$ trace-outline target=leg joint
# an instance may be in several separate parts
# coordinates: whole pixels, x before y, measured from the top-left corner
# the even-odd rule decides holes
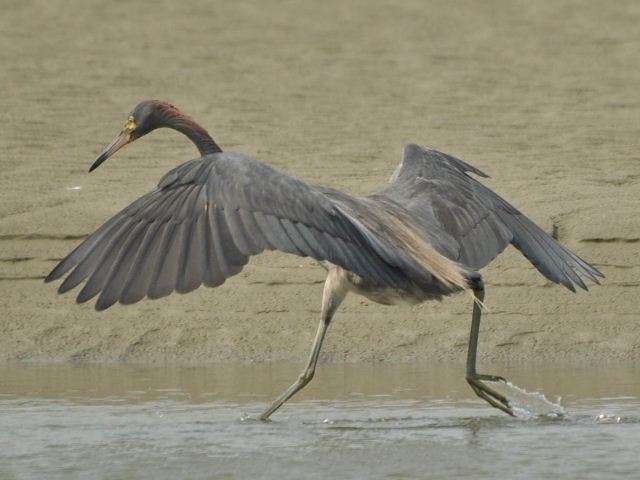
[[[304,384],[308,383],[309,382],[313,379],[315,373],[315,369],[310,369],[310,370],[303,371],[299,377],[299,381],[300,381]]]
[[[474,272],[466,278],[469,286],[475,293],[484,292],[484,283],[481,274],[477,272]]]

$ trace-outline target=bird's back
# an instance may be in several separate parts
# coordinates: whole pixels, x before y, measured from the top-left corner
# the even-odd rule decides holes
[[[423,224],[409,208],[394,199],[384,195],[374,195],[362,197],[354,197],[339,191],[323,188],[323,193],[330,199],[355,222],[363,226],[362,231],[374,239],[372,244],[381,243],[383,252],[389,262],[400,267],[410,281],[416,284],[426,293],[432,295],[444,295],[469,288],[469,283],[475,281],[476,276],[473,270],[452,259],[435,248]]]

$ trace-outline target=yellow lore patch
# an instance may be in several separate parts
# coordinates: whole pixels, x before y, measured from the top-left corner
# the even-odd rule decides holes
[[[136,123],[133,117],[129,117],[125,125],[124,129],[129,132],[130,132],[134,131],[137,127]]]

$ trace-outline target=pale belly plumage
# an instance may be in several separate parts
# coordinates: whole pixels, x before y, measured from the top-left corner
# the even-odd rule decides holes
[[[389,288],[375,286],[360,276],[352,272],[335,265],[326,262],[323,266],[329,270],[335,270],[337,274],[336,277],[341,287],[347,291],[355,293],[365,297],[374,302],[385,305],[406,305],[411,306],[416,305],[428,300],[441,300],[441,296],[426,293],[417,286],[404,290],[400,290]]]

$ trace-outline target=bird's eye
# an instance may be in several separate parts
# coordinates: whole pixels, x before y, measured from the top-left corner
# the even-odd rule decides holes
[[[134,131],[135,130],[137,126],[135,120],[132,118],[134,117],[129,117],[129,118],[125,124],[124,129],[130,132]]]

